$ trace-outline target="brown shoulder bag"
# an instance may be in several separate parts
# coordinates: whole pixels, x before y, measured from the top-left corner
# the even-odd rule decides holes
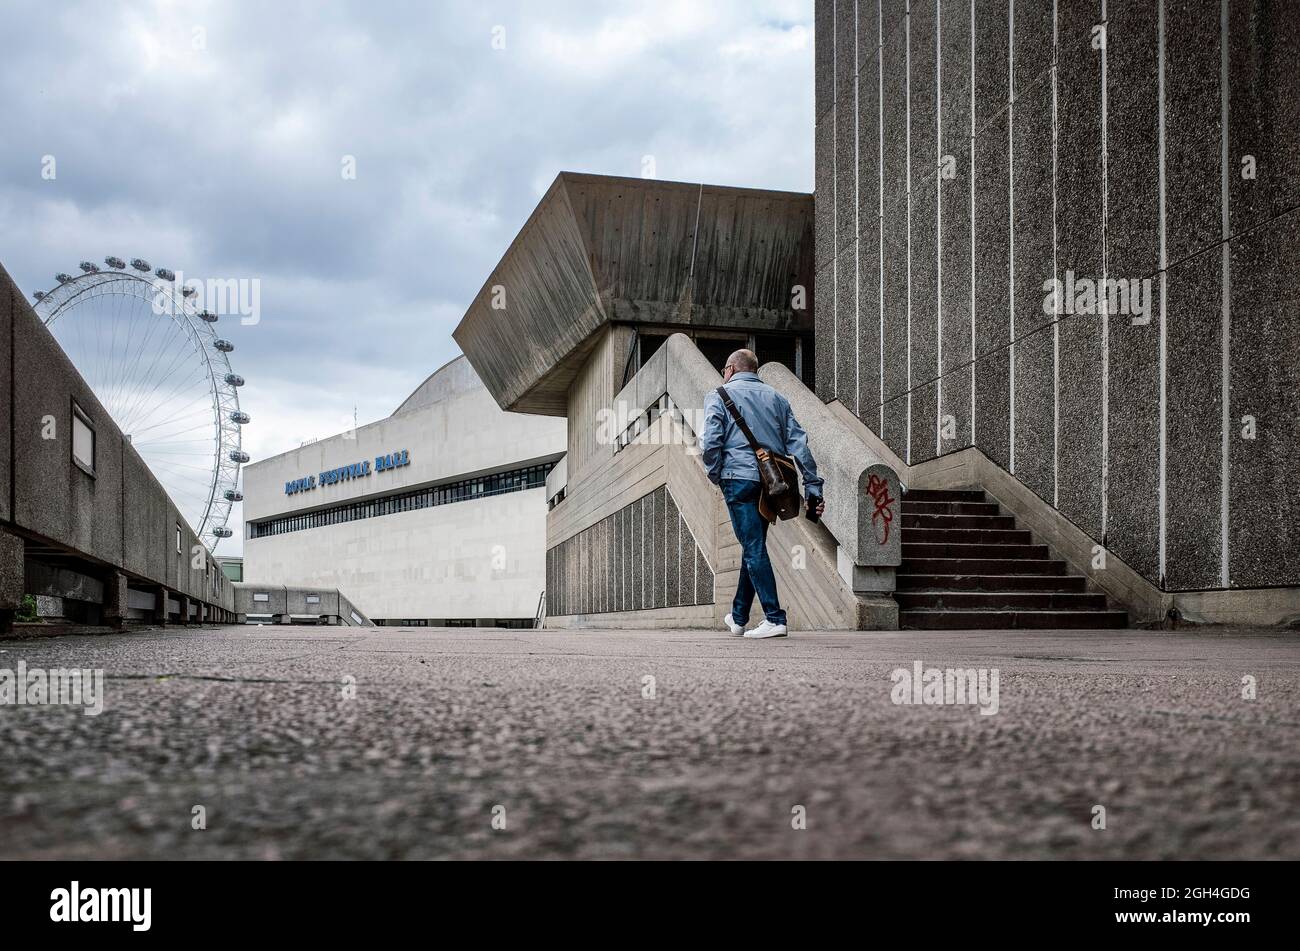
[[[800,510],[797,469],[792,458],[769,450],[759,445],[736,405],[722,385],[716,390],[732,417],[746,438],[756,456],[761,486],[759,505],[760,514],[767,522],[774,522],[778,519],[787,520],[796,517]]]

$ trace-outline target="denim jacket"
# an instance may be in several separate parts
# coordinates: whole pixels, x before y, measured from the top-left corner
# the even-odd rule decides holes
[[[801,473],[806,495],[822,495],[823,480],[818,476],[815,461],[808,447],[806,434],[796,419],[786,398],[751,372],[736,372],[725,386],[729,395],[760,445],[771,451],[793,457]],[[712,482],[718,484],[724,479],[759,481],[759,474],[755,454],[716,391],[710,391],[705,401],[705,418],[698,442],[704,465]]]

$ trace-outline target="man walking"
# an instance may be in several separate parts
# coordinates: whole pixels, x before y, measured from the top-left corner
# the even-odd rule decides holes
[[[788,620],[779,603],[773,569],[766,548],[768,523],[758,511],[761,485],[756,454],[715,390],[706,397],[704,426],[698,442],[710,481],[721,486],[736,536],[742,547],[743,555],[738,587],[732,609],[724,621],[732,634],[753,638],[786,637]],[[793,457],[801,471],[809,509],[820,517],[824,509],[821,479],[807,444],[806,434],[793,415],[788,400],[757,377],[758,362],[754,352],[744,348],[730,355],[722,373],[725,389],[759,444],[769,451]],[[748,633],[744,629],[756,593],[765,615],[764,621]]]

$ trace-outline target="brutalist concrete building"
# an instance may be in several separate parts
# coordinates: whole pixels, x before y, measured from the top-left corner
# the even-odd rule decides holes
[[[769,549],[792,624],[807,628],[1111,627],[1195,622],[1279,625],[1300,620],[1300,502],[1294,476],[1300,464],[1300,154],[1291,146],[1300,108],[1300,18],[1278,4],[1240,3],[818,0],[816,7],[815,196],[561,174],[456,330],[456,338],[503,409],[568,417],[568,457],[548,488],[547,603],[554,626],[716,626],[728,606],[740,563],[723,507],[690,452],[704,396],[718,381],[710,336],[748,337],[765,365],[759,374],[790,399],[826,472],[827,519],[817,527],[800,520],[773,525]],[[495,287],[510,292],[507,310],[488,310]]]
[[[909,483],[956,465],[952,483],[983,484],[1091,579],[1147,618],[1164,610],[1209,620],[1281,621],[1300,613],[1300,488],[1300,152],[1295,146],[1300,120],[1300,16],[1285,4],[1154,0],[1111,2],[817,0],[816,13],[817,393],[853,413]]]

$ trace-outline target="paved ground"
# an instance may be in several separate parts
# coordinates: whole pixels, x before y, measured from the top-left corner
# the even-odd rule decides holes
[[[365,857],[813,857],[1300,858],[1300,637],[1293,635],[981,632],[805,635],[760,643],[695,632],[545,633],[464,630],[235,627],[0,643],[0,668],[102,667],[107,674],[104,712],[91,718],[69,707],[0,706],[0,857]],[[895,706],[890,672],[923,665],[999,668],[999,712],[986,717],[970,706]],[[190,828],[194,805],[206,808],[207,829]],[[1244,675],[1257,681],[1258,699],[1241,699]],[[1107,809],[1105,831],[1090,827],[1096,804]],[[796,805],[806,812],[806,830],[791,828]],[[504,807],[505,830],[491,827],[496,806]],[[355,678],[356,699],[342,699],[346,678]]]

